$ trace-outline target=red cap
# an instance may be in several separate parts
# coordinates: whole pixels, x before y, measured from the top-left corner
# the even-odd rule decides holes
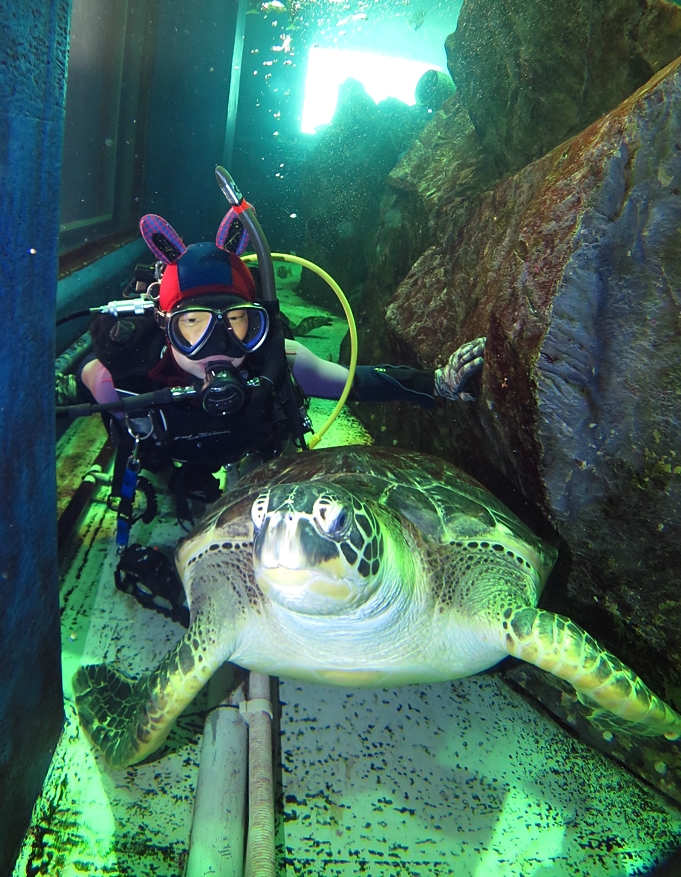
[[[159,298],[159,308],[167,313],[185,300],[198,295],[221,294],[235,295],[253,303],[256,294],[255,285],[251,273],[243,261],[233,253],[219,248],[212,241],[190,245],[178,260],[166,267],[161,280]]]

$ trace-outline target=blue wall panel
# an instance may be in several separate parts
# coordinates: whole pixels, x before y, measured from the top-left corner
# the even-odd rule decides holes
[[[62,715],[56,537],[54,439],[54,353],[59,184],[70,0],[17,0],[0,5],[0,302],[3,331],[0,368],[0,630],[0,875],[9,874],[61,729]]]

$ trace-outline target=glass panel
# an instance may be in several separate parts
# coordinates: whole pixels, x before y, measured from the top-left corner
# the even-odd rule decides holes
[[[132,185],[139,185],[136,173],[136,144],[144,128],[142,91],[145,79],[144,48],[147,33],[146,0],[74,0],[71,23],[60,205],[60,250],[64,252],[116,232],[129,225],[138,192],[131,192]]]
[[[71,26],[64,148],[66,159],[63,168],[61,195],[61,227],[62,231],[112,218],[116,149],[118,133],[121,78],[124,44],[124,30],[128,0],[74,0]]]

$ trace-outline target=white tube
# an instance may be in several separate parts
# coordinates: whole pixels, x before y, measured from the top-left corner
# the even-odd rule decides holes
[[[246,877],[276,877],[274,813],[274,785],[273,781],[270,677],[264,674],[251,672],[249,678],[249,815],[246,872]]]
[[[237,707],[244,700],[243,683],[231,694],[234,683],[234,668],[226,663],[212,678],[209,689],[209,707],[218,706],[209,713],[204,726],[189,854],[185,877],[205,877],[210,874],[219,877],[242,877],[243,872],[248,744],[248,728]]]

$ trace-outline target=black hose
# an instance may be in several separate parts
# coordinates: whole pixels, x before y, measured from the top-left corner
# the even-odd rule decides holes
[[[92,309],[83,309],[83,310],[72,313],[57,319],[56,324],[57,327],[71,320],[81,317],[88,316],[92,315]]]
[[[67,416],[74,418],[104,412],[146,412],[151,407],[156,407],[177,401],[196,396],[198,392],[194,387],[168,387],[150,393],[135,395],[107,403],[93,404],[89,403],[67,406],[57,406],[56,411],[57,416]]]

